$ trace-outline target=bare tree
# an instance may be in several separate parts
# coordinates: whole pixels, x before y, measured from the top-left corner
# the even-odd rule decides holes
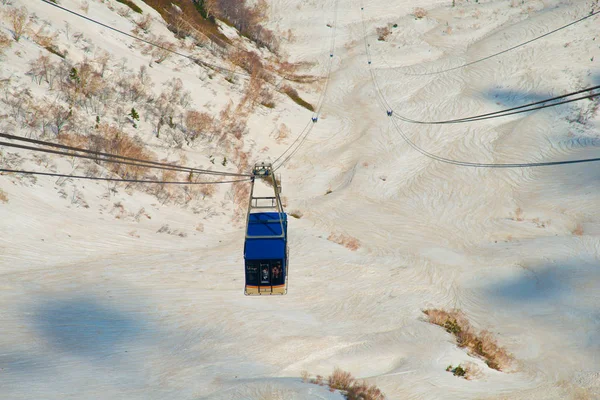
[[[9,37],[6,35],[2,33],[0,33],[0,56],[4,54],[4,50],[8,48],[12,45],[12,43]]]
[[[49,105],[48,109],[49,115],[49,120],[50,126],[52,130],[57,136],[61,134],[66,127],[69,120],[72,115],[72,109],[68,109],[62,105],[55,102]]]
[[[191,141],[195,140],[198,136],[206,136],[207,132],[209,132],[212,127],[213,122],[213,118],[210,114],[203,112],[193,111],[193,110],[186,113],[185,121],[185,125],[187,132],[186,140]]]
[[[12,29],[11,32],[14,40],[18,42],[22,35],[26,33],[30,25],[29,17],[27,9],[24,6],[20,8],[9,8],[7,15],[10,24]]]

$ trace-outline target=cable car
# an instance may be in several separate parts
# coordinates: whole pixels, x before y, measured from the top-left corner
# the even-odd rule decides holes
[[[288,264],[287,216],[283,209],[279,193],[281,189],[280,184],[275,177],[270,163],[257,163],[254,168],[246,226],[246,232],[244,248],[245,274],[245,295],[283,295],[287,293]],[[274,192],[274,196],[263,197],[255,196],[255,184],[257,179],[267,180],[271,182]]]

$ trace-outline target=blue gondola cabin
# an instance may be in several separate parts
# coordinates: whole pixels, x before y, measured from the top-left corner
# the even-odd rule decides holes
[[[287,215],[283,212],[261,212],[259,213],[249,213],[244,251],[245,267],[245,295],[259,295],[286,294],[287,288],[288,249],[287,242]]]

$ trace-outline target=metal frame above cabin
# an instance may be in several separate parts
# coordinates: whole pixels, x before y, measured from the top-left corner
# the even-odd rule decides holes
[[[260,162],[256,163],[252,171],[252,180],[250,196],[246,224],[246,239],[275,239],[286,238],[286,233],[283,225],[284,221],[283,216],[284,212],[280,197],[281,187],[273,172],[273,168],[271,163]],[[272,235],[252,236],[248,235],[248,227],[250,223],[279,223],[281,227],[281,235]],[[274,191],[274,196],[254,196],[254,186],[256,179],[270,180]],[[279,219],[274,219],[257,222],[250,222],[250,215],[253,210],[274,210],[279,214]],[[260,204],[259,202],[268,203],[266,204]]]

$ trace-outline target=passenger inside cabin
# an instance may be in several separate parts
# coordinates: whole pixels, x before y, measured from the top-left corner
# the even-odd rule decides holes
[[[261,283],[269,283],[269,274],[268,267],[263,267],[261,277]]]
[[[272,271],[273,276],[272,274],[273,284],[275,285],[284,283],[283,282],[283,273],[282,268],[280,263],[277,263],[273,266]]]

